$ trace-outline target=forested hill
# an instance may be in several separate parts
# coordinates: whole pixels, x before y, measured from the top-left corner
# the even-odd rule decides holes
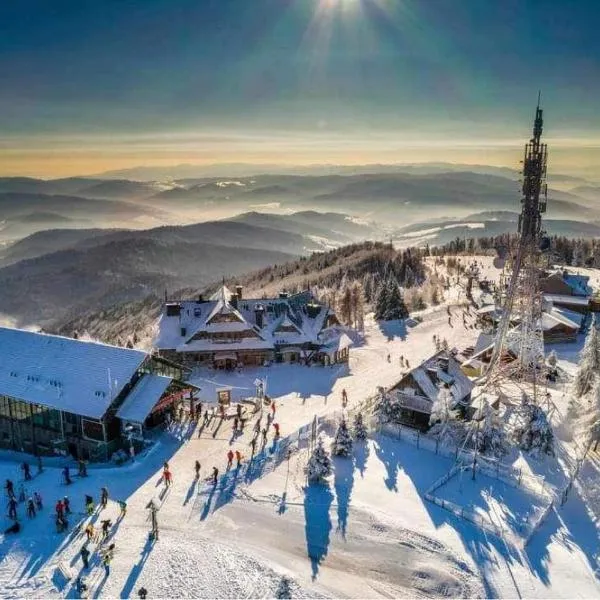
[[[391,275],[404,287],[409,288],[423,282],[426,274],[422,259],[423,251],[415,249],[394,250],[390,245],[376,242],[366,242],[347,246],[261,269],[224,281],[228,285],[242,284],[247,297],[273,296],[283,289],[292,293],[301,289],[312,288],[322,299],[335,303],[336,295],[344,286],[356,282],[362,287],[366,303],[371,302],[374,293],[383,279]],[[163,299],[153,294],[140,301],[119,303],[108,309],[85,312],[73,318],[56,322],[50,330],[68,336],[85,333],[96,339],[111,343],[146,342],[153,336],[152,327],[159,315]],[[215,282],[211,286],[199,288],[192,287],[168,291],[169,298],[176,299],[192,298],[200,293],[209,294],[222,282]]]

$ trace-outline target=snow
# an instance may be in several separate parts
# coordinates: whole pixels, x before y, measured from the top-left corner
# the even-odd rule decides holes
[[[214,402],[216,387],[231,386],[234,399],[255,395],[255,379],[266,379],[268,393],[274,400],[282,437],[277,443],[271,433],[248,467],[253,420],[241,435],[233,435],[230,420],[197,427],[184,422],[161,434],[146,454],[121,467],[90,468],[88,479],[75,478],[69,489],[60,483],[60,469],[49,467],[28,486],[28,493],[39,488],[48,506],[67,492],[76,511],[81,511],[85,492],[97,498],[100,487],[107,484],[112,499],[127,499],[128,511],[111,537],[117,547],[109,578],[104,578],[94,543],[89,577],[93,597],[135,597],[140,586],[147,587],[150,597],[273,597],[288,579],[294,597],[526,597],[530,598],[599,597],[600,589],[597,575],[600,534],[597,523],[600,476],[597,454],[591,454],[564,507],[557,504],[524,548],[494,535],[424,499],[425,491],[452,467],[454,459],[375,432],[364,442],[355,442],[350,456],[332,458],[333,472],[327,485],[306,485],[304,470],[309,455],[305,440],[296,438],[298,429],[311,423],[315,415],[333,419],[320,430],[328,446],[342,413],[341,390],[348,392],[348,409],[375,394],[378,386],[390,387],[400,379],[399,355],[404,355],[414,367],[435,353],[434,333],[460,348],[474,345],[478,330],[463,326],[460,318],[449,325],[445,306],[421,313],[422,322],[408,329],[402,323],[377,324],[368,316],[363,340],[351,350],[349,365],[314,367],[283,364],[228,373],[202,369],[195,372],[192,381],[201,387],[200,398]],[[16,537],[0,536],[0,588],[5,598],[74,596],[71,582],[60,586],[56,565],[65,563],[77,576],[82,565],[77,556],[83,542],[80,534],[56,534],[47,507],[34,521],[22,520],[23,532]],[[538,505],[525,488],[507,488],[479,473],[473,483],[465,472],[460,494],[452,480],[441,491],[489,518],[516,525],[527,513],[538,514]],[[556,407],[557,457],[510,456],[511,464],[527,473],[544,474],[551,489],[565,482],[565,467],[574,461],[575,444],[561,424],[568,400],[560,386],[551,390]],[[556,345],[561,370],[575,372],[581,339],[575,345]],[[145,506],[153,498],[158,505],[159,540],[148,542],[149,522]],[[8,457],[0,459],[0,479],[20,480],[17,464]],[[245,455],[240,468],[225,469],[225,453],[231,448]],[[109,517],[116,523],[119,507],[111,500],[107,509],[91,518],[95,521]],[[168,460],[175,480],[166,492],[161,477],[163,461]],[[221,472],[216,488],[206,481],[214,464]],[[200,481],[194,480],[194,460],[202,462]],[[73,523],[86,517],[76,514]]]
[[[93,418],[102,418],[114,398],[131,379],[148,355],[142,351],[111,346],[99,343],[36,333],[18,329],[0,328],[0,393],[29,402]]]
[[[118,411],[116,416],[122,420],[143,423],[146,418],[173,380],[168,377],[151,374],[144,374],[135,385]]]

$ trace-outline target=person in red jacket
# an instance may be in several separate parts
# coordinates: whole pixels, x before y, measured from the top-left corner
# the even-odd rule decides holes
[[[64,506],[63,502],[60,498],[57,502],[55,507],[56,511],[57,518],[58,518],[62,519],[64,515]]]
[[[280,427],[278,423],[274,423],[273,425],[275,432],[275,436],[277,439],[280,435]]]
[[[232,465],[232,463],[234,455],[233,451],[230,449],[227,454],[227,458],[228,462],[227,461],[227,466],[229,469]]]
[[[172,482],[172,474],[170,470],[168,469],[167,468],[164,472],[164,478],[166,487],[170,487],[170,486]]]

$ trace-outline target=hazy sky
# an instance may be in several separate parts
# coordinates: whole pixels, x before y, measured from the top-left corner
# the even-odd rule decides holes
[[[0,173],[52,176],[93,172],[136,165],[221,162],[352,163],[440,161],[489,163],[514,166],[531,126],[538,88],[542,89],[548,141],[552,144],[550,166],[571,172],[600,163],[600,2],[596,0],[106,0],[8,0],[0,3]]]

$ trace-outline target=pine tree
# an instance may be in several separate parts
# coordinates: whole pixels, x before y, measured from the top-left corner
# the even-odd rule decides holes
[[[600,371],[600,336],[596,324],[596,319],[594,314],[580,357],[580,364],[574,380],[574,395],[579,398],[589,392],[593,387],[596,376]]]
[[[353,441],[345,419],[342,419],[337,429],[332,445],[332,454],[336,456],[348,456],[352,453]]]
[[[305,470],[309,482],[314,483],[324,482],[326,478],[330,476],[332,472],[332,468],[330,456],[325,449],[321,438],[319,438],[316,446],[312,454],[309,459],[308,464]]]
[[[368,436],[367,428],[364,423],[362,412],[360,412],[355,415],[353,425],[354,435],[357,440],[366,440]]]
[[[483,407],[483,421],[478,434],[476,442],[478,451],[484,454],[490,454],[499,457],[505,455],[508,451],[506,435],[504,429],[499,422],[496,413],[486,401]]]
[[[397,281],[390,279],[389,281],[388,310],[385,317],[385,320],[395,320],[406,319],[409,315],[409,313],[399,288]]]
[[[381,386],[378,390],[377,401],[375,410],[380,422],[386,422],[397,423],[401,421],[401,415],[402,407],[397,395],[393,392],[386,392]]]
[[[375,320],[385,320],[388,309],[389,289],[387,284],[387,280],[382,281],[378,291],[376,295],[375,316]]]
[[[527,450],[534,450],[549,454],[554,454],[554,436],[553,431],[546,414],[542,408],[532,403],[528,403],[522,407],[523,415],[525,422],[524,426],[516,429],[514,433],[517,442],[522,449]]]

